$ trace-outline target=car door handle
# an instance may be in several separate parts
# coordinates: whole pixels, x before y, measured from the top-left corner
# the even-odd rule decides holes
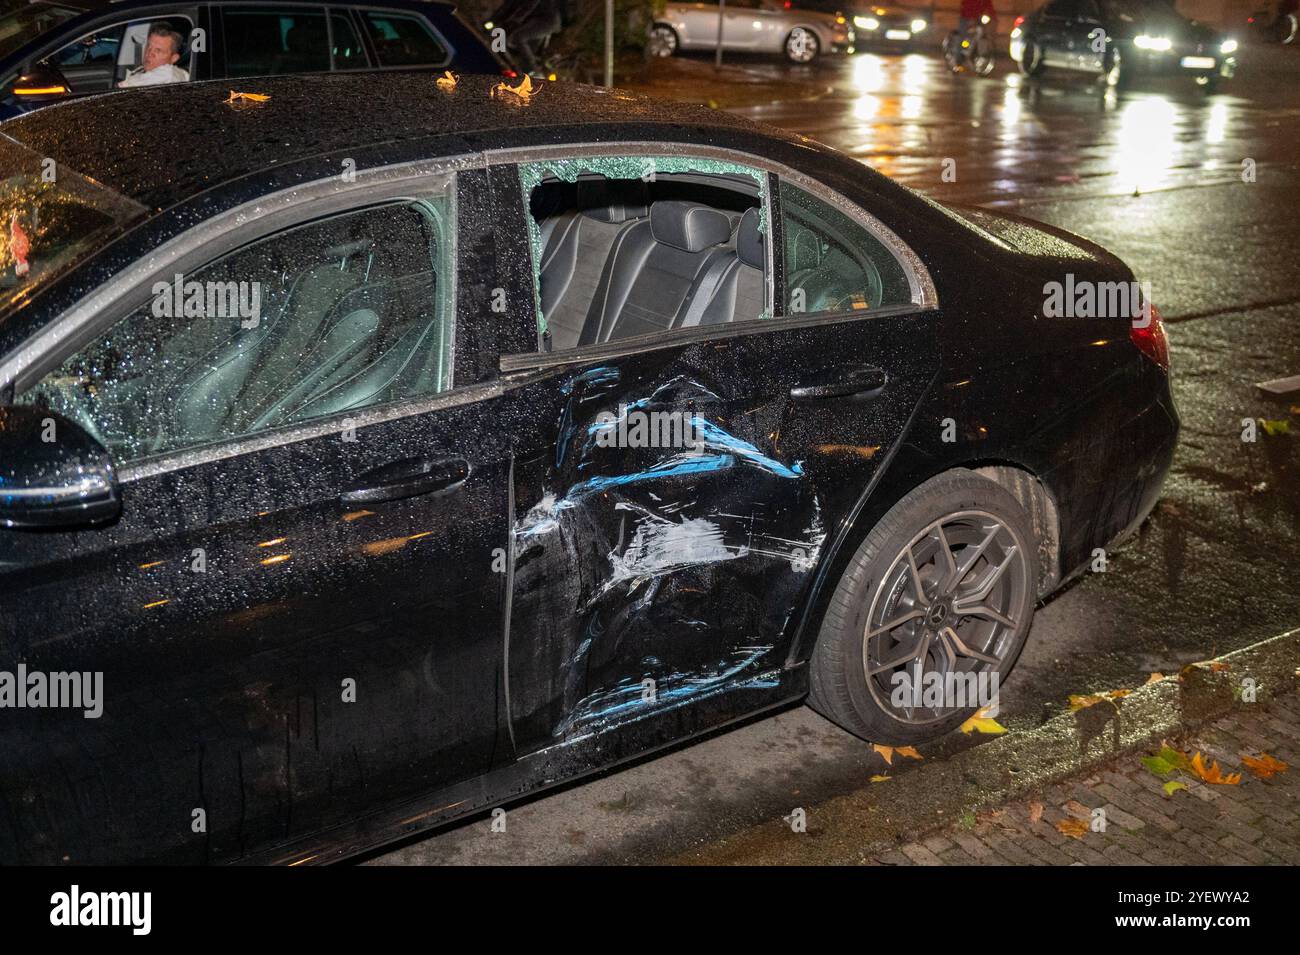
[[[844,369],[838,369],[820,376],[829,379],[791,388],[790,397],[796,400],[813,400],[879,392],[887,385],[888,377],[883,369],[863,366]]]
[[[470,473],[469,462],[462,457],[438,459],[413,458],[396,461],[367,472],[340,494],[340,501],[345,504],[370,503],[401,499],[432,493],[445,494],[454,491],[464,484]]]

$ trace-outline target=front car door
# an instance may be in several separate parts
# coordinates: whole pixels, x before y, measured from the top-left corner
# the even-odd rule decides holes
[[[41,532],[0,530],[0,669],[102,674],[102,714],[7,709],[0,731],[0,859],[26,861],[233,860],[489,770],[497,753],[504,565],[495,557],[505,543],[511,447],[500,423],[514,413],[498,382],[481,370],[495,340],[477,325],[489,319],[494,247],[485,171],[425,164],[378,184],[360,173],[354,185],[322,180],[285,196],[271,216],[233,211],[181,237],[100,289],[98,312],[74,310],[43,333],[44,352],[16,373],[17,402],[49,408],[77,421],[110,449],[119,470],[122,517],[109,526]]]
[[[935,372],[933,288],[916,259],[879,223],[862,210],[838,211],[844,200],[798,173],[745,154],[691,147],[669,156],[641,143],[518,153],[522,208],[528,208],[543,327],[537,352],[503,358],[509,372],[547,374],[531,390],[538,413],[516,438],[510,631],[506,667],[511,734],[520,755],[689,707],[712,707],[715,713],[758,707],[784,687],[792,637],[827,537],[867,487]],[[683,715],[675,733],[701,725]]]

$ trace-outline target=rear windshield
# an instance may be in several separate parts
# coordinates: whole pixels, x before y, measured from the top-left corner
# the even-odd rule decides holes
[[[24,0],[0,0],[0,58],[7,56],[61,23],[82,12],[73,8],[47,3]]]
[[[9,314],[60,273],[104,246],[145,213],[144,207],[0,134],[0,221],[0,318]]]

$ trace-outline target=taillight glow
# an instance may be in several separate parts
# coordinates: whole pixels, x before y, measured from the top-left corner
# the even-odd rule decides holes
[[[1170,366],[1167,338],[1160,313],[1154,304],[1148,304],[1151,319],[1145,323],[1140,318],[1130,324],[1130,338],[1140,352],[1167,372]]]

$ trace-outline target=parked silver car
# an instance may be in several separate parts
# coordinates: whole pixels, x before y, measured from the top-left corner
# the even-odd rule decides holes
[[[726,0],[723,16],[722,48],[730,51],[764,53],[782,53],[790,62],[807,64],[821,54],[840,51],[851,52],[855,37],[852,27],[845,16],[804,9],[787,9],[781,0]],[[649,51],[656,56],[672,56],[680,50],[713,50],[717,48],[719,9],[718,3],[669,2],[651,26],[648,42]]]

